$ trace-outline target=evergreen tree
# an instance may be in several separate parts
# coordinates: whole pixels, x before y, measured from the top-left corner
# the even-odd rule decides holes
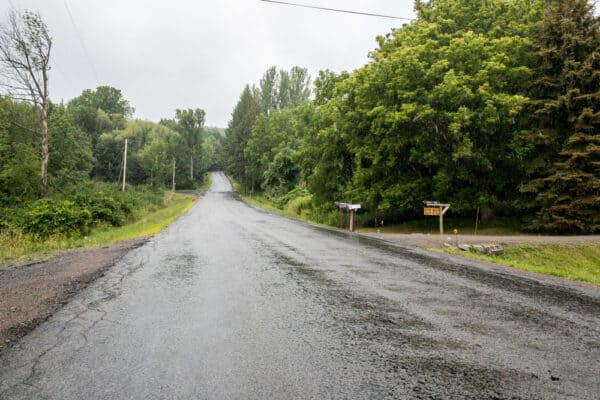
[[[244,154],[244,150],[249,139],[257,116],[259,115],[261,108],[261,101],[256,89],[246,85],[234,110],[230,121],[226,130],[226,136],[224,139],[222,149],[222,163],[228,173],[238,180],[244,180],[246,168],[248,164]]]
[[[534,194],[540,209],[531,227],[536,230],[552,232],[591,233],[600,231],[600,73],[600,19],[593,14],[593,5],[586,0],[553,0],[544,15],[537,37],[538,79],[533,87],[532,95],[535,112],[539,126],[533,136],[537,156],[532,160],[531,181],[521,189]]]

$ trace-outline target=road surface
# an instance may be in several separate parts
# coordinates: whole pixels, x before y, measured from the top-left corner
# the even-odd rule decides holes
[[[294,221],[257,210],[236,199],[224,174],[213,174],[213,187],[188,213],[142,247],[132,251],[103,276],[0,357],[0,399],[286,399],[481,398],[598,399],[600,391],[600,290],[590,287],[572,287],[527,277],[501,269],[490,270],[471,261],[459,262],[413,248],[396,246],[372,239]]]

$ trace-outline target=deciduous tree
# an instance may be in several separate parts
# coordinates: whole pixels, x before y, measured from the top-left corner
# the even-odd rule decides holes
[[[39,14],[30,11],[18,12],[14,11],[9,14],[8,21],[0,26],[0,84],[11,98],[28,101],[35,105],[39,114],[41,145],[41,173],[40,196],[45,197],[48,192],[48,164],[49,160],[48,127],[49,85],[50,58],[52,46],[52,39],[45,23]]]

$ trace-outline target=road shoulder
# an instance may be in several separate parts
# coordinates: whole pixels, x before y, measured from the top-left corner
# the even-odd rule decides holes
[[[600,300],[600,288],[592,283],[574,280],[562,277],[524,270],[493,262],[462,256],[441,251],[441,242],[448,241],[447,236],[442,238],[438,235],[414,234],[393,234],[359,233],[358,235],[371,239],[380,240],[394,246],[411,247],[433,258],[450,261],[455,264],[459,264],[467,268],[477,268],[500,275],[513,277],[572,291]],[[600,242],[600,236],[593,236],[552,237],[536,236],[512,236],[494,237],[478,236],[476,243],[492,243],[527,244],[560,243],[564,244],[595,243]],[[438,247],[440,251],[432,251]]]
[[[69,300],[71,296],[77,293],[103,274],[129,251],[142,245],[147,241],[148,237],[141,237],[98,248],[73,250],[66,251],[47,261],[21,265],[4,266],[0,270],[0,352],[34,329],[37,325],[45,320]]]

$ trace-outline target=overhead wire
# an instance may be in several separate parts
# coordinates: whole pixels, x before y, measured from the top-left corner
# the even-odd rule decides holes
[[[411,21],[415,18],[411,18],[396,16],[374,13],[348,10],[317,6],[310,5],[283,1],[271,0],[259,0],[259,1],[276,4],[290,6],[313,9],[335,12],[345,13],[359,15],[383,18],[405,20]]]
[[[94,76],[96,83],[99,84],[98,74],[97,73],[93,63],[85,45],[80,32],[76,24],[73,16],[68,5],[67,0],[62,0],[72,25],[77,36],[80,44],[84,53],[84,55],[87,61]]]

